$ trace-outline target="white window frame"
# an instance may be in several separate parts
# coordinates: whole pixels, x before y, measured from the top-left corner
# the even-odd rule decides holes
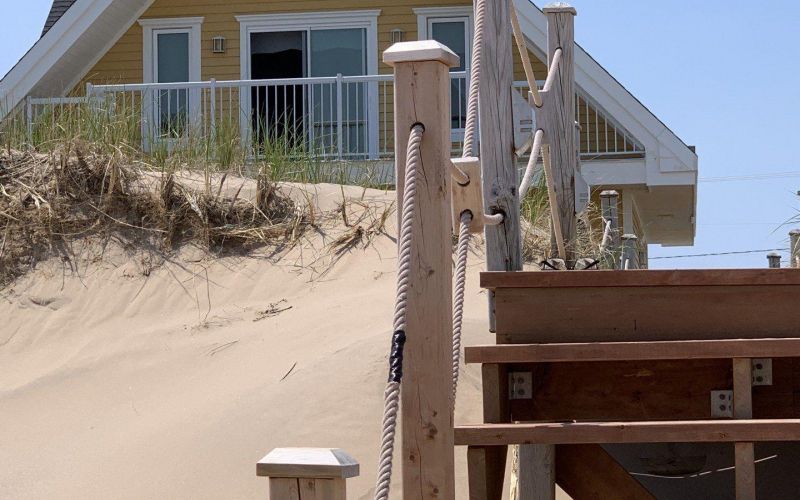
[[[342,29],[355,28],[366,29],[366,75],[378,75],[378,17],[381,12],[380,8],[371,10],[358,10],[270,14],[242,15],[235,16],[240,25],[240,79],[249,81],[251,73],[251,34],[256,33],[296,31],[309,31],[323,29]],[[368,85],[367,98],[367,148],[369,158],[377,158],[378,153],[379,121],[378,86],[376,81]],[[250,99],[250,92],[241,92],[240,96],[242,137],[247,137],[247,129],[249,121]]]
[[[197,82],[201,81],[202,50],[201,46],[203,17],[184,17],[179,18],[141,19],[137,22],[143,27],[143,83],[156,83],[157,71],[157,35],[162,34],[187,33],[189,38],[189,82]],[[146,91],[142,97],[144,109],[149,110],[142,118],[142,131],[145,151],[150,151],[150,131],[157,127],[157,118],[154,114],[152,93]],[[193,124],[198,122],[200,118],[200,94],[197,88],[188,91],[188,101],[189,123]]]
[[[413,11],[417,18],[418,40],[427,40],[431,38],[431,24],[434,22],[457,22],[464,21],[466,25],[466,61],[463,61],[466,73],[470,74],[472,47],[474,31],[474,19],[473,8],[470,6],[457,6],[453,7],[434,7],[414,8]],[[451,138],[453,142],[461,142],[464,138],[464,129],[451,129]]]

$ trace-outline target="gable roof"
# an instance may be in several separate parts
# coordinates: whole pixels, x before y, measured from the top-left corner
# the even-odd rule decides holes
[[[54,0],[42,32],[43,37],[53,26],[77,0]]]

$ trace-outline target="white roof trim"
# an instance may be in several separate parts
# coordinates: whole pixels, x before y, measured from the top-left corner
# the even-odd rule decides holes
[[[8,112],[19,104],[35,87],[47,73],[114,2],[114,0],[78,0],[71,6],[46,34],[37,41],[33,46],[3,78],[0,82],[0,118],[4,117]],[[88,66],[74,84],[93,66],[92,61],[87,61]],[[137,18],[154,0],[146,0],[146,4],[138,13]],[[111,40],[105,51],[117,40]],[[126,30],[121,27],[120,35]],[[135,18],[129,21],[134,23]],[[99,54],[98,59],[103,55]]]
[[[575,53],[576,75],[576,83],[581,88],[607,112],[644,145],[646,152],[647,185],[696,184],[697,174],[697,155],[693,152],[662,122],[615,79],[581,47],[576,43]],[[529,0],[513,0],[518,11],[522,30],[529,41],[538,52],[547,47],[547,17]]]

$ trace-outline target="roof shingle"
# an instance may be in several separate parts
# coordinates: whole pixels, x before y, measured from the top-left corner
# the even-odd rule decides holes
[[[77,0],[53,0],[53,4],[51,8],[42,33],[43,37],[64,14]]]

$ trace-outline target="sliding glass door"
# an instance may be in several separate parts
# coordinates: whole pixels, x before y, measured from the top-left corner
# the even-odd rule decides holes
[[[263,144],[269,138],[283,140],[288,137],[293,145],[304,143],[309,149],[321,154],[343,156],[363,156],[369,153],[368,136],[368,84],[363,82],[326,81],[322,83],[314,82],[313,77],[362,76],[367,74],[367,29],[360,28],[306,29],[302,30],[251,32],[250,37],[250,78],[256,80],[312,78],[303,84],[291,82],[256,84],[251,91],[249,105],[256,144]]]

